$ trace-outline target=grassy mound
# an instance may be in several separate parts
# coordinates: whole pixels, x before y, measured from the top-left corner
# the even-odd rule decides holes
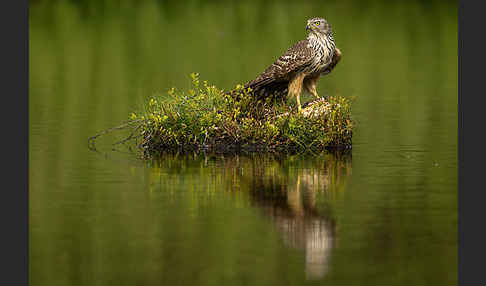
[[[142,149],[144,155],[150,157],[168,150],[197,150],[228,151],[244,149],[250,151],[262,150],[269,151],[288,151],[321,150],[332,147],[351,147],[351,141],[353,124],[350,115],[350,103],[348,99],[341,97],[332,97],[316,100],[304,107],[303,112],[298,113],[295,107],[288,106],[284,102],[256,101],[250,94],[252,90],[243,90],[242,86],[237,86],[240,94],[238,100],[204,81],[202,85],[197,74],[191,74],[192,80],[192,87],[187,91],[179,91],[173,88],[169,91],[167,96],[151,98],[143,111],[131,114],[131,120],[142,120],[138,130],[141,140],[137,147]]]

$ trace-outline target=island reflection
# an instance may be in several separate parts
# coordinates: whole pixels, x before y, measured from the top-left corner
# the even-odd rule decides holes
[[[265,218],[271,222],[280,235],[286,246],[304,251],[305,255],[305,271],[307,279],[320,279],[324,277],[329,269],[332,250],[336,244],[336,222],[330,202],[334,200],[343,193],[351,173],[351,155],[338,153],[304,157],[300,156],[252,155],[222,155],[166,156],[156,164],[174,175],[179,171],[187,169],[189,165],[200,165],[195,169],[204,168],[206,174],[212,174],[213,182],[211,189],[228,194],[247,193],[247,202],[251,206],[257,208]]]

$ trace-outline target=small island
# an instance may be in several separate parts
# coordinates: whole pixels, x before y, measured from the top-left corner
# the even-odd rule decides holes
[[[198,75],[193,73],[191,89],[184,91],[180,91],[173,88],[164,96],[151,97],[141,111],[132,113],[128,125],[135,130],[136,146],[141,150],[144,158],[151,158],[167,151],[199,151],[203,150],[219,152],[254,151],[286,152],[321,151],[328,149],[350,149],[353,125],[350,100],[340,96],[331,96],[327,98],[320,98],[305,104],[299,113],[296,107],[284,102],[269,98],[263,101],[257,100],[251,95],[251,91],[239,85],[231,92],[225,92],[205,81],[201,82]],[[238,91],[239,97],[233,96],[235,90]]]

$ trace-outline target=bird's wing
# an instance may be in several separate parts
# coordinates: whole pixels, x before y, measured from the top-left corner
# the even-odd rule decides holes
[[[248,83],[246,86],[251,88],[256,91],[261,88],[265,88],[265,86],[274,84],[278,82],[287,81],[294,75],[304,70],[312,61],[314,54],[314,50],[308,46],[308,40],[306,39],[297,43],[289,49],[261,74],[255,79]]]

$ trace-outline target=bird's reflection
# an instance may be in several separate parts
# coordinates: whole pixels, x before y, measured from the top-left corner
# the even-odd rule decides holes
[[[345,187],[346,179],[351,174],[351,155],[329,155],[325,157],[312,158],[298,162],[290,162],[285,159],[270,160],[266,157],[252,157],[251,162],[251,172],[246,172],[246,176],[242,174],[242,180],[248,182],[251,203],[261,209],[264,216],[270,219],[280,234],[285,244],[291,247],[303,250],[305,254],[305,271],[308,279],[321,279],[328,271],[331,253],[336,243],[336,223],[332,216],[332,212],[327,201],[337,195]]]

